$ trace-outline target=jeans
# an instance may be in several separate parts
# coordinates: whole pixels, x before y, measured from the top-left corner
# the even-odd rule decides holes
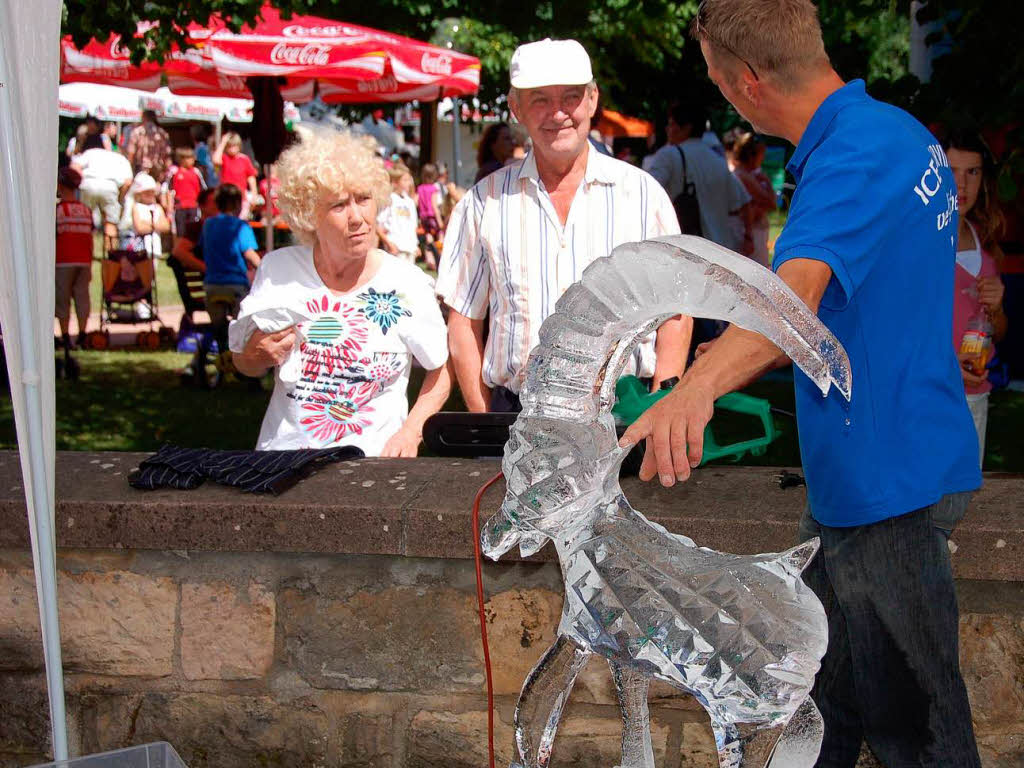
[[[965,684],[960,674],[958,659],[958,611],[947,540],[965,510],[971,493],[949,494],[934,504],[894,518],[867,525],[845,528],[819,525],[806,509],[800,524],[800,541],[819,536],[822,548],[804,573],[804,579],[823,602],[829,619],[829,644],[811,694],[825,721],[825,735],[817,765],[822,768],[854,768],[863,739],[887,768],[980,768]]]

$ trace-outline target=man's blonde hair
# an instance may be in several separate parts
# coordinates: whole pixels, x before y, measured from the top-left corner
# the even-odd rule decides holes
[[[738,66],[749,66],[759,78],[770,76],[781,89],[790,90],[799,86],[810,76],[818,74],[831,65],[824,47],[817,9],[812,0],[703,0],[690,32],[695,40],[705,40],[716,55],[731,57]]]

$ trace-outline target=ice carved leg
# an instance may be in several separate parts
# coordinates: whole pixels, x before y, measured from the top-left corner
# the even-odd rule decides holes
[[[621,664],[613,660],[608,660],[616,690],[623,721],[621,768],[655,768],[650,729],[650,720],[647,696],[650,682],[650,677],[637,668]]]
[[[808,696],[786,726],[771,758],[767,768],[811,768],[818,758],[824,733],[823,719],[812,699]]]
[[[553,742],[562,713],[577,676],[592,653],[580,647],[566,637],[559,635],[555,642],[541,658],[530,673],[525,682],[515,712],[515,735],[517,747],[525,768],[545,768],[550,760]]]
[[[719,757],[720,768],[812,768],[818,757],[824,730],[822,718],[809,695],[788,722],[772,727],[758,727],[754,724],[742,723],[720,724],[712,721]]]
[[[711,726],[714,734],[718,753],[720,768],[741,768],[743,757],[742,741],[737,727],[733,724],[722,723],[712,718]]]

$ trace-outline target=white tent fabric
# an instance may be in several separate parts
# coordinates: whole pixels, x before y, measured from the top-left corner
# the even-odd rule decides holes
[[[102,120],[125,122],[138,122],[143,109],[152,109],[162,121],[174,122],[191,120],[217,122],[224,118],[237,123],[252,122],[252,99],[199,96],[187,96],[176,94],[166,87],[159,88],[154,92],[105,84],[84,82],[63,83],[59,87],[58,111],[61,116],[77,118],[93,115]],[[290,102],[285,102],[284,115],[286,120],[296,121],[300,119],[299,110]]]
[[[234,122],[252,122],[253,100],[247,99],[212,97],[184,96],[173,93],[166,87],[162,87],[152,94],[146,94],[151,104],[159,103],[158,115],[168,119],[219,122],[224,116]]]
[[[80,117],[75,113],[81,110],[102,120],[125,122],[137,122],[141,120],[144,97],[152,98],[155,94],[135,89],[95,83],[75,82],[60,85],[58,93],[59,114],[71,117]]]
[[[49,692],[53,751],[55,759],[67,759],[67,744],[55,578],[54,492],[55,414],[53,341],[55,184],[57,159],[57,122],[53,107],[57,96],[61,0],[0,0],[0,314],[28,511]]]

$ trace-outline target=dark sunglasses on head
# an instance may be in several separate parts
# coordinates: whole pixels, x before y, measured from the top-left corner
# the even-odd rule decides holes
[[[716,38],[709,33],[706,24],[706,4],[707,0],[702,0],[699,6],[696,18],[696,31],[699,38],[705,38],[711,43],[725,50],[748,67],[755,80],[759,81],[759,75],[752,65],[745,59],[737,54],[733,49]]]

